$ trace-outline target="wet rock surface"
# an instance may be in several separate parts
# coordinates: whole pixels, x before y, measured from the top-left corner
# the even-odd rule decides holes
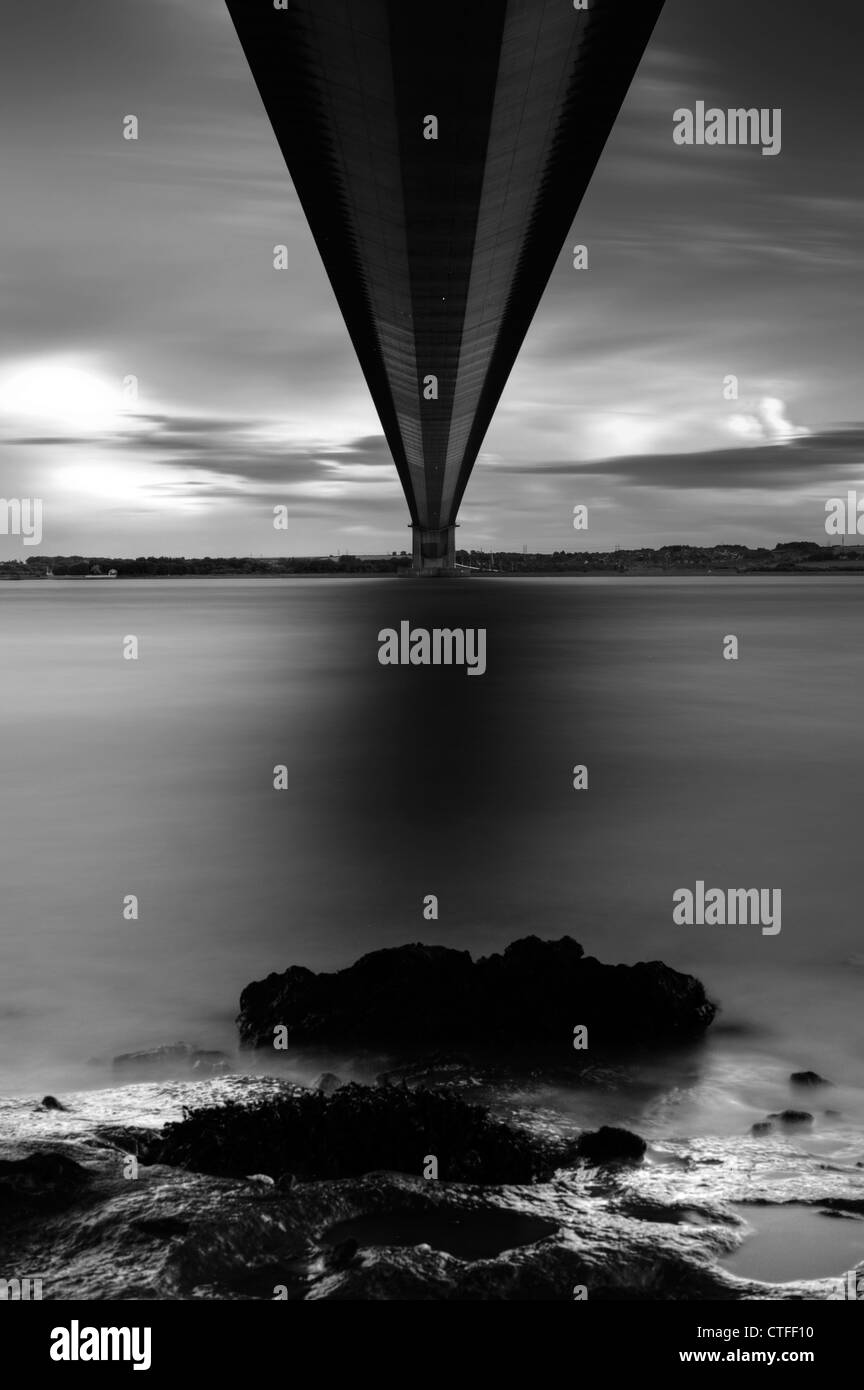
[[[826,1163],[796,1148],[795,1130],[765,1138],[685,1139],[650,1145],[642,1162],[598,1168],[577,1159],[542,1183],[497,1185],[427,1180],[417,1173],[377,1172],[328,1180],[261,1183],[142,1161],[167,1124],[182,1122],[185,1111],[231,1103],[263,1104],[299,1094],[298,1088],[276,1078],[237,1076],[197,1082],[152,1083],[64,1096],[65,1111],[39,1111],[32,1097],[0,1100],[0,1187],[6,1186],[7,1201],[0,1200],[0,1235],[8,1262],[44,1277],[44,1299],[318,1299],[571,1300],[576,1284],[585,1284],[592,1299],[839,1299],[843,1292],[836,1277],[771,1284],[734,1276],[721,1263],[749,1233],[745,1211],[791,1203],[855,1217],[864,1211],[864,1174],[852,1164]],[[427,1234],[419,1243],[387,1242],[403,1222],[405,1234]],[[465,1258],[439,1246],[456,1230]],[[137,1177],[128,1175],[137,1148]]]
[[[699,981],[657,961],[616,967],[585,956],[581,945],[566,936],[555,942],[529,937],[512,943],[503,953],[473,960],[469,952],[418,944],[376,951],[335,974],[317,974],[300,965],[248,985],[241,995],[238,1025],[243,1045],[272,1048],[276,1029],[283,1028],[289,1044],[365,1047],[385,1044],[391,1050],[416,1046],[428,1050],[441,1041],[450,1046],[477,1040],[508,1046],[517,1019],[521,1048],[546,1043],[561,1049],[577,1024],[587,1027],[593,1046],[621,1046],[629,1041],[661,1042],[698,1036],[711,1024],[716,1012]]]
[[[50,1150],[28,1154],[22,1157],[0,1159],[0,1211],[31,1213],[41,1208],[61,1208],[74,1202],[88,1185],[91,1175],[85,1167],[64,1153]]]

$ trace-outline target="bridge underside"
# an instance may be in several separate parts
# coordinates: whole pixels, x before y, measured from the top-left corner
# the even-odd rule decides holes
[[[354,344],[408,501],[417,570],[445,571],[453,565],[453,529],[465,487],[506,381],[664,0],[591,0],[584,11],[563,0],[292,0],[280,11],[267,0],[227,0],[232,18]]]

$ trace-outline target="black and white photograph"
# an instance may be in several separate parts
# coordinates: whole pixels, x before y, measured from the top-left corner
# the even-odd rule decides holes
[[[220,1340],[265,1351],[308,1326],[300,1311],[249,1305],[315,1302],[564,1302],[560,1335],[642,1372],[704,1361],[821,1367],[851,1345],[851,1316],[825,1305],[864,1299],[864,935],[859,888],[864,801],[863,6],[851,0],[290,0],[5,0],[0,49],[0,884],[0,1303],[0,1326],[27,1374],[206,1373],[184,1334],[205,1325],[217,1375]]]

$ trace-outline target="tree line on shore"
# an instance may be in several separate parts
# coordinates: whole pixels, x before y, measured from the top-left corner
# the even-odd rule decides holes
[[[709,546],[674,545],[607,551],[576,551],[532,552],[457,550],[456,566],[478,573],[519,574],[736,573],[766,571],[804,571],[826,566],[855,566],[864,562],[864,547],[852,545],[844,548],[807,541],[782,542],[771,548],[729,544]],[[251,576],[396,574],[411,568],[411,555],[404,551],[378,555],[215,557],[140,556],[135,558],[102,556],[31,556],[24,560],[11,559],[0,561],[0,579],[105,577],[113,569],[118,578],[147,577]]]

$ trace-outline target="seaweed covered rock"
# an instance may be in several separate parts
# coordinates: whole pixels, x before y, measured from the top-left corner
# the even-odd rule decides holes
[[[666,1042],[698,1036],[710,1025],[717,1011],[698,980],[658,962],[611,966],[585,956],[581,945],[566,936],[555,942],[529,937],[510,944],[504,952],[474,961],[467,951],[417,944],[372,952],[340,972],[317,974],[299,965],[251,984],[241,994],[238,1024],[242,1044],[255,1047],[272,1046],[277,1028],[291,1044],[405,1047],[428,1049],[437,1045],[474,1042],[511,1048],[545,1046],[563,1049],[576,1024],[587,1025],[592,1047],[616,1047],[634,1043]]]
[[[429,1158],[434,1157],[442,1180],[478,1183],[525,1183],[550,1178],[556,1168],[574,1160],[573,1145],[540,1137],[492,1118],[484,1107],[466,1104],[455,1096],[399,1087],[366,1087],[351,1083],[331,1094],[309,1091],[269,1099],[253,1105],[231,1104],[191,1111],[181,1121],[168,1125],[146,1150],[145,1162],[180,1166],[211,1175],[234,1177],[263,1172],[278,1179],[289,1173],[308,1180],[354,1177],[379,1169],[421,1175]]]

